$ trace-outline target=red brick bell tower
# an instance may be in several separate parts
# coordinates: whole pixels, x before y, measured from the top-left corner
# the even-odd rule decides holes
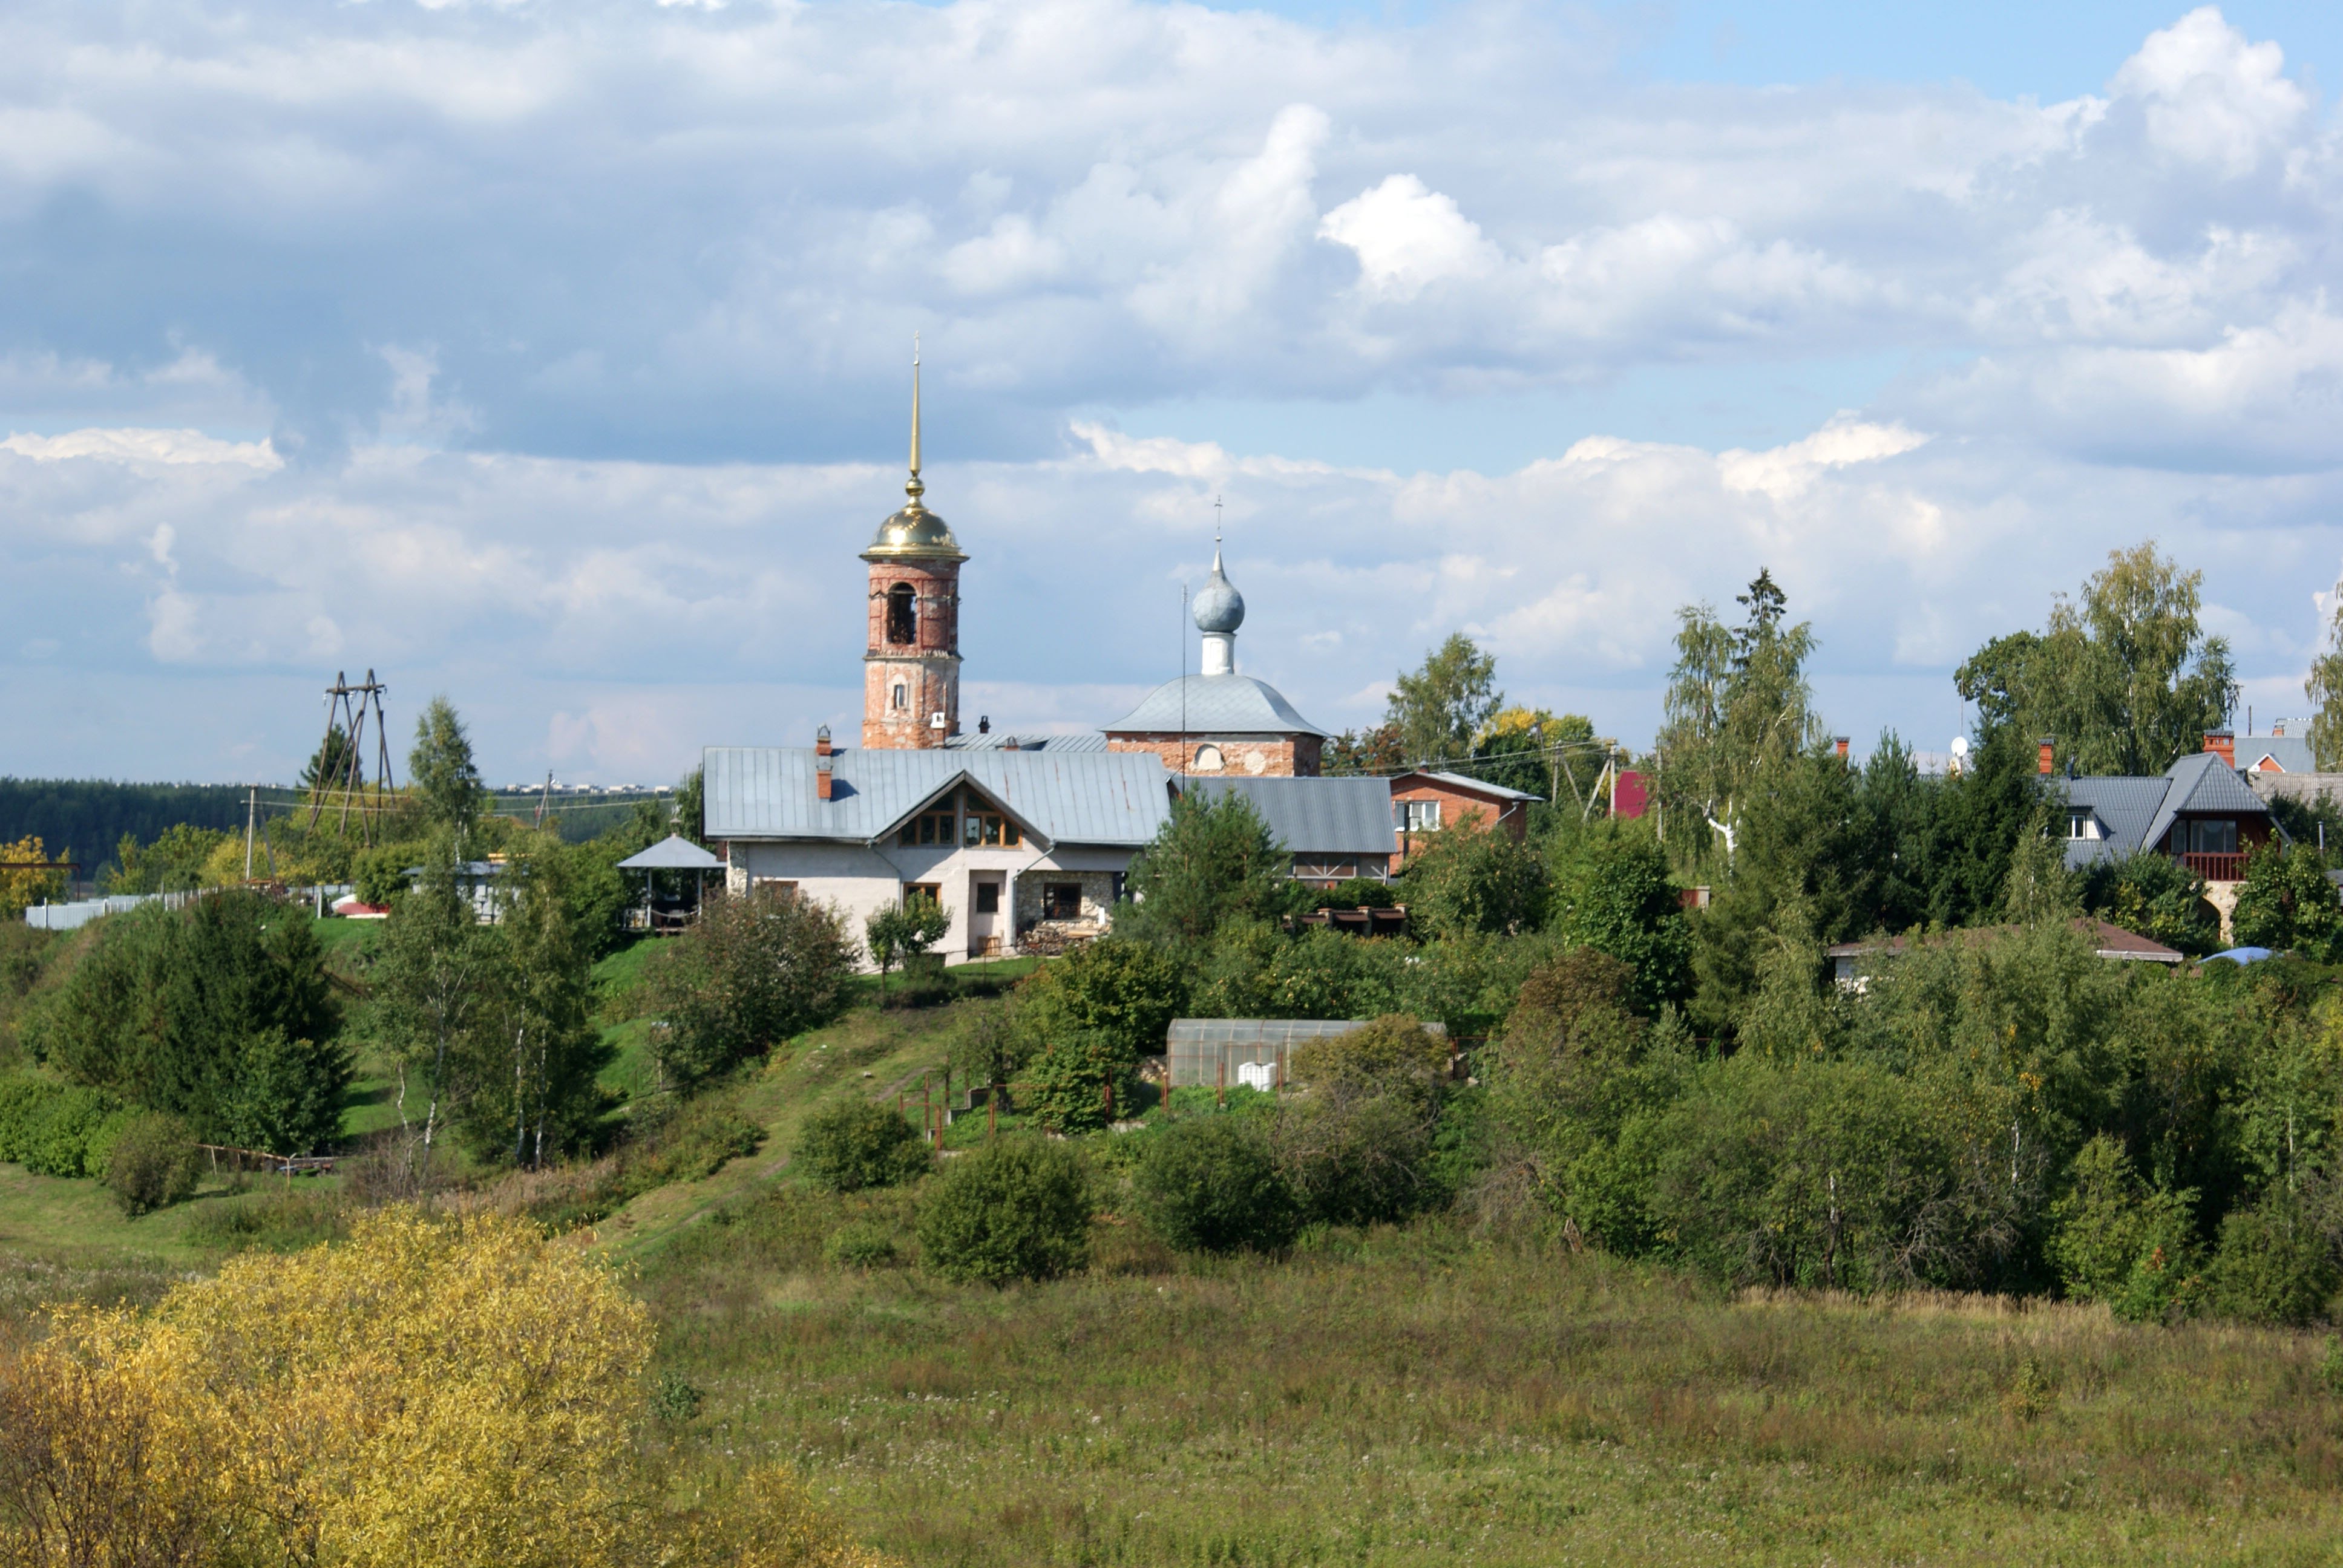
[[[958,624],[960,566],[967,559],[943,519],[922,503],[919,360],[916,351],[907,506],[886,518],[861,558],[869,564],[869,631],[865,661],[865,704],[861,744],[868,749],[939,749],[960,729]]]

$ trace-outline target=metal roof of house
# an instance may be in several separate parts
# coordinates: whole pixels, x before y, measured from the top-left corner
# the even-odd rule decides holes
[[[2307,736],[2237,736],[2235,742],[2235,756],[2237,768],[2254,771],[2266,758],[2275,763],[2277,769],[2290,773],[2317,772],[2316,760]]]
[[[1393,777],[1388,782],[1395,789],[1410,779],[1423,779],[1452,788],[1499,799],[1519,801],[1537,801],[1542,797],[1483,780],[1447,772],[1424,769],[1415,769]]]
[[[2086,777],[2062,781],[2069,806],[2089,809],[2101,822],[2104,836],[2098,839],[2068,839],[2065,857],[2070,868],[2079,868],[2102,859],[2125,857],[2162,840],[2181,813],[2268,816],[2268,807],[2218,755],[2205,751],[2182,758],[2162,775]]]
[[[687,869],[702,870],[721,869],[726,863],[715,855],[678,835],[671,834],[661,841],[633,856],[618,862],[618,868],[624,869]]]
[[[1063,734],[1019,733],[1003,730],[988,733],[965,733],[949,738],[944,743],[946,749],[968,751],[998,750],[1045,751],[1060,754],[1104,752],[1108,748],[1105,735],[1095,731]]]
[[[1189,675],[1160,686],[1121,720],[1105,727],[1106,733],[1192,733],[1199,735],[1262,734],[1266,735],[1304,734],[1331,739],[1331,734],[1308,722],[1275,689],[1249,676],[1229,675]]]
[[[1152,839],[1169,815],[1168,777],[1159,758],[1151,752],[1054,754],[1050,751],[840,749],[832,754],[833,799],[819,799],[815,751],[809,748],[707,748],[703,753],[706,831],[709,838],[873,842],[896,829],[903,820],[962,781],[972,786],[1046,844],[1074,843],[1137,847]]]
[[[1387,780],[1373,778],[1223,777],[1189,777],[1179,785],[1212,799],[1232,794],[1242,796],[1260,812],[1282,849],[1303,854],[1390,855],[1398,850]]]

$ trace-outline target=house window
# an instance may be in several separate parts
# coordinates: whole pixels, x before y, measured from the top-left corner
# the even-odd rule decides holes
[[[2169,841],[2173,854],[2234,854],[2237,852],[2237,825],[2234,819],[2197,819],[2176,823],[2171,831]]]
[[[1042,890],[1042,915],[1045,920],[1079,920],[1081,916],[1081,888],[1080,883],[1051,882],[1044,884]]]
[[[887,640],[892,644],[906,645],[915,643],[917,637],[917,618],[915,594],[910,585],[900,582],[890,590],[887,600],[886,628]]]
[[[799,887],[797,881],[768,878],[757,878],[752,880],[752,892],[768,894],[783,902],[792,901],[796,897]]]
[[[940,883],[905,883],[903,887],[902,900],[906,907],[917,900],[923,900],[940,906]]]
[[[2088,809],[2070,809],[2068,839],[2078,840],[2096,840],[2102,837],[2097,819]]]
[[[1435,831],[1441,828],[1441,802],[1437,800],[1396,800],[1392,803],[1394,827],[1403,831]]]
[[[1016,824],[1001,812],[978,798],[971,796],[964,801],[966,812],[962,824],[963,841],[967,847],[1017,847],[1021,841]]]
[[[1215,772],[1222,770],[1225,765],[1222,752],[1218,746],[1208,743],[1198,747],[1195,751],[1192,764],[1195,770],[1201,772]]]
[[[993,915],[999,913],[1001,886],[999,882],[987,880],[974,883],[974,907],[976,914]]]
[[[900,712],[908,707],[906,684],[899,681],[893,685],[891,695],[891,708]]]
[[[899,845],[905,847],[938,845],[950,848],[955,840],[955,812],[948,806],[941,809],[923,811],[907,822],[899,833]]]

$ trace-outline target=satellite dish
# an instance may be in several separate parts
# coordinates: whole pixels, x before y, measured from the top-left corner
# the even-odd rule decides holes
[[[1949,749],[1952,756],[1957,759],[1966,759],[1969,749],[1969,745],[1966,736],[1956,736],[1951,740]]]

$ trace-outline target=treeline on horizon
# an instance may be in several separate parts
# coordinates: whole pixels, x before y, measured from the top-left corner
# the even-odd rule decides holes
[[[242,835],[253,785],[125,782],[101,779],[34,779],[0,776],[0,845],[38,839],[49,859],[74,860],[80,881],[102,884],[121,869],[120,844],[125,838],[149,846],[176,827]],[[606,796],[587,806],[567,800],[548,815],[548,824],[571,843],[594,839],[628,819],[637,801],[655,798],[655,790]],[[307,795],[298,785],[258,785],[262,823],[293,814],[307,819]],[[488,813],[533,817],[538,799],[534,795],[498,793],[489,797]]]

